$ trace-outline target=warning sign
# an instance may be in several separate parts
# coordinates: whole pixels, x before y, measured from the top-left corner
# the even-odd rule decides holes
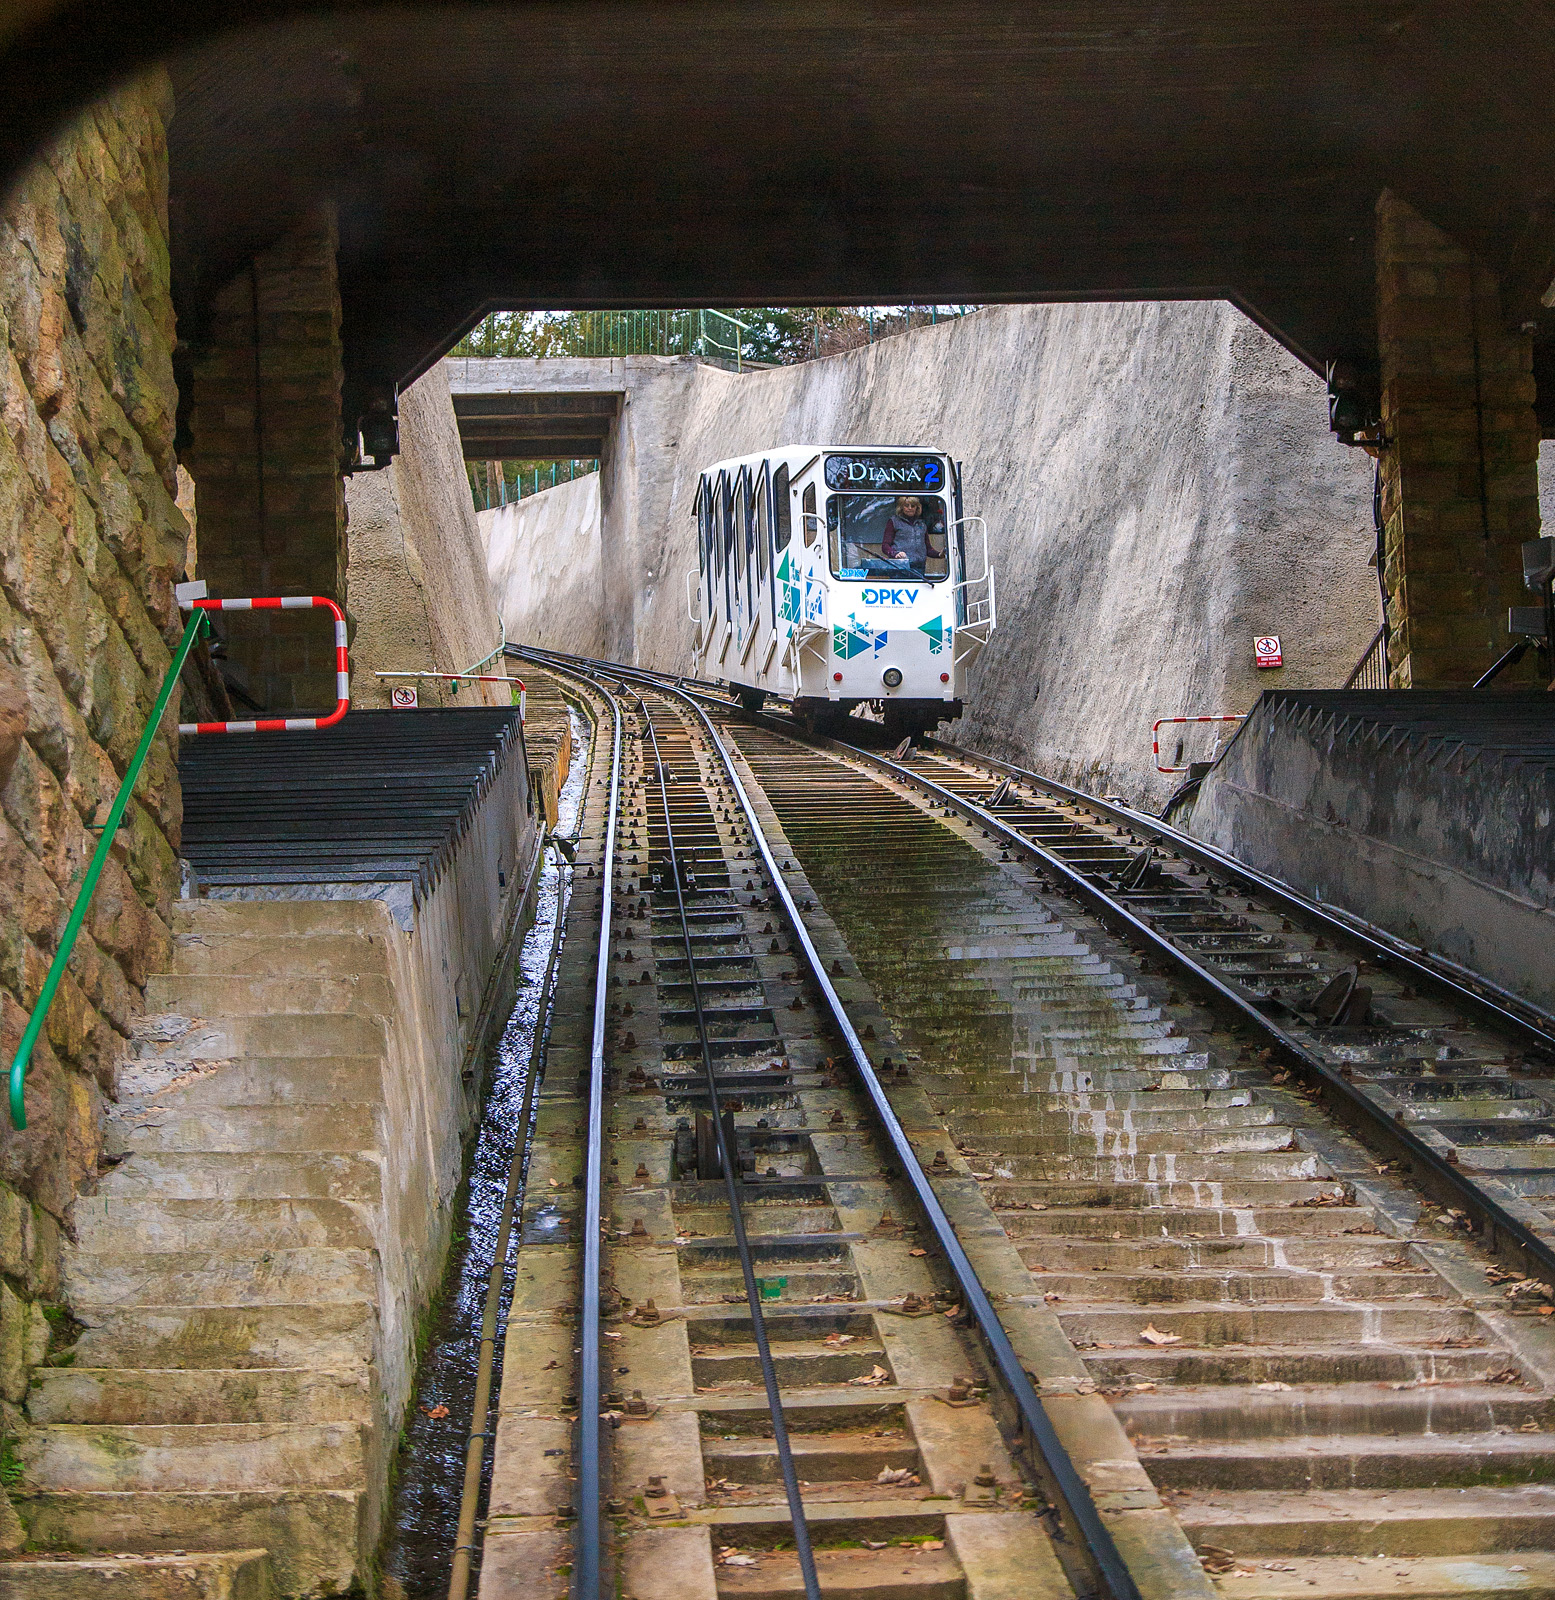
[[[418,709],[418,691],[416,687],[397,687],[391,688],[390,696],[391,707],[397,709]]]
[[[1256,636],[1255,641],[1255,662],[1258,669],[1282,667],[1283,663],[1281,641],[1278,636]]]

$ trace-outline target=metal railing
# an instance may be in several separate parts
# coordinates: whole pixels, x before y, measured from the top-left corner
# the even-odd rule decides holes
[[[31,1056],[73,952],[76,941],[120,825],[184,665],[197,640],[210,628],[206,609],[194,610],[176,649],[139,742],[101,828],[99,842],[84,875],[52,961],[11,1064],[9,1086],[10,1112],[14,1128],[21,1132],[27,1126],[24,1097],[26,1076]]]
[[[521,466],[517,469],[513,483],[509,484],[504,470],[493,481],[489,469],[478,471],[474,462],[468,464],[473,499],[477,510],[498,508],[566,482],[599,472],[599,460],[594,458],[578,458],[537,464],[527,471]]]
[[[1343,689],[1384,690],[1389,687],[1389,666],[1387,652],[1387,627],[1385,623],[1380,627],[1355,667],[1343,685]]]

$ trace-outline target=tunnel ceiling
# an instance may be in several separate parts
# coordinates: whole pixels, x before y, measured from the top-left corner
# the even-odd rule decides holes
[[[422,371],[481,310],[503,307],[1080,299],[1225,295],[1308,361],[1374,352],[1372,214],[1378,192],[1390,185],[1503,274],[1508,320],[1555,319],[1539,302],[1555,268],[1555,12],[1545,0],[1373,4],[1248,0],[1124,0],[1023,4],[550,5],[304,8],[271,2],[240,8],[270,20],[221,35],[240,7],[98,0],[0,58],[0,92],[13,85],[10,159],[27,118],[55,116],[128,67],[170,52],[177,105],[171,135],[175,274],[182,333],[196,338],[209,293],[318,195],[338,200],[348,373],[354,385],[404,381]]]

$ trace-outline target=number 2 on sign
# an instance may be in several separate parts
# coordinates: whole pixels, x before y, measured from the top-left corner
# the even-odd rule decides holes
[[[1281,641],[1278,636],[1255,636],[1255,665],[1260,669],[1281,667],[1283,663]]]

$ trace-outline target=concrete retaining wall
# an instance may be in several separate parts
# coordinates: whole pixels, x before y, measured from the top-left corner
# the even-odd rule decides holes
[[[1544,692],[1419,691],[1265,697],[1195,794],[1176,810],[1173,821],[1249,864],[1487,976],[1539,1004],[1555,1007],[1555,880],[1550,771],[1545,750],[1550,707]]]
[[[399,405],[401,451],[387,470],[356,474],[347,480],[348,549],[347,607],[352,623],[352,703],[362,709],[388,706],[388,683],[373,676],[376,670],[463,672],[500,645],[499,611],[486,572],[444,368],[439,365],[401,395]],[[508,703],[500,684],[451,695],[447,684],[425,679],[419,686],[421,705]],[[480,670],[501,673],[500,659]]]
[[[591,473],[506,506],[477,513],[490,582],[510,639],[596,657],[606,654],[606,625],[602,566],[600,473]]]
[[[699,472],[714,461],[777,443],[943,445],[965,462],[967,513],[986,517],[999,581],[1000,628],[974,673],[972,712],[948,734],[979,749],[1142,802],[1162,802],[1175,782],[1153,771],[1149,727],[1157,716],[1246,711],[1269,676],[1292,688],[1341,684],[1379,625],[1369,461],[1331,442],[1321,382],[1228,304],[1202,303],[995,307],[819,362],[738,375],[679,359],[447,362],[460,386],[616,390],[625,400],[602,461],[599,527],[603,628],[584,633],[592,578],[577,560],[594,539],[581,502],[531,523],[523,578],[502,591],[515,635],[561,613],[606,654],[676,671],[691,665],[683,579],[695,562],[691,507]],[[1280,634],[1288,665],[1272,676],[1254,670],[1253,637]],[[1208,754],[1209,737],[1190,729],[1184,760]]]

